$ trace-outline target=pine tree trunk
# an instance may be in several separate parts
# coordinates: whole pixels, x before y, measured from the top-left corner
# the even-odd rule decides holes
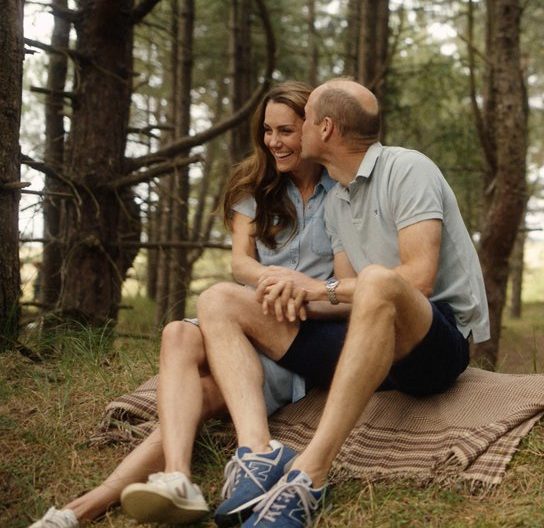
[[[359,38],[358,67],[358,80],[374,92],[379,101],[382,112],[382,140],[385,136],[386,128],[385,116],[387,112],[385,101],[388,54],[389,26],[389,0],[362,0],[361,13],[361,20]]]
[[[139,239],[140,227],[138,212],[132,193],[127,191],[115,192],[107,187],[108,183],[124,174],[124,159],[132,84],[132,62],[133,28],[131,18],[132,0],[80,0],[80,17],[77,25],[78,78],[69,140],[65,155],[64,175],[75,183],[80,200],[66,202],[67,211],[63,234],[67,249],[63,265],[63,282],[59,304],[62,317],[100,326],[116,318],[121,297],[121,289],[127,270],[136,254],[136,250],[122,250],[117,242]]]
[[[53,53],[49,57],[47,88],[48,92],[45,101],[45,143],[44,160],[46,164],[61,173],[64,159],[64,98],[62,94],[65,88],[67,72],[67,54]],[[59,298],[61,286],[62,249],[59,239],[63,200],[55,196],[50,195],[43,201],[44,237],[48,241],[44,246],[41,270],[41,300],[46,310],[54,308]],[[54,23],[51,45],[59,49],[67,49],[69,44],[70,23],[64,19],[56,16]],[[53,192],[66,192],[65,186],[57,180],[45,175],[45,190]],[[67,8],[67,0],[55,0],[52,5],[62,8]]]
[[[177,73],[179,60],[179,15],[178,0],[170,0],[170,16],[170,59],[169,86],[170,84],[168,115],[170,123],[174,123],[177,115],[179,77]],[[155,326],[159,328],[170,320],[168,314],[170,283],[170,271],[172,252],[170,248],[160,248],[158,252],[157,263]],[[175,175],[173,174],[161,179],[158,185],[159,193],[159,203],[157,217],[159,222],[157,233],[160,241],[168,241],[172,240],[173,206],[173,199],[175,187]],[[167,144],[175,139],[175,131],[164,136],[164,143]]]
[[[348,0],[347,15],[347,29],[345,33],[346,38],[345,43],[344,75],[358,79],[358,71],[359,41],[361,18],[361,14],[362,0]]]
[[[485,139],[488,167],[484,197],[484,207],[485,215],[480,237],[479,254],[485,281],[490,313],[491,339],[475,348],[475,359],[484,367],[495,368],[498,357],[502,315],[505,302],[510,256],[523,215],[526,199],[527,110],[528,105],[520,61],[520,29],[521,7],[518,0],[487,0],[488,15],[486,65],[488,69],[484,106],[484,117],[487,133]]]
[[[158,255],[156,294],[155,327],[160,328],[167,320],[166,314],[168,309],[169,288],[171,249],[167,248],[159,248]],[[161,179],[159,186],[159,206],[157,214],[159,221],[157,232],[160,241],[167,241],[171,240],[172,226],[172,198],[174,191],[174,174]]]
[[[316,14],[316,4],[315,0],[308,0],[307,6],[308,12],[308,62],[309,66],[308,73],[308,82],[312,87],[317,86],[319,77],[318,73],[319,61],[319,50],[318,46],[319,38],[316,28],[315,22]]]
[[[158,258],[158,250],[149,248],[147,252],[146,294],[148,298],[155,301],[157,297],[157,280]],[[160,209],[159,210],[158,201],[155,205],[153,202],[153,194],[151,190],[151,186],[149,183],[147,195],[148,199],[147,218],[147,230],[148,240],[151,242],[157,242],[159,239],[158,233]]]
[[[18,331],[20,283],[19,264],[18,212],[19,202],[19,193],[14,189],[20,181],[20,158],[19,133],[21,110],[22,76],[22,68],[24,56],[23,35],[23,0],[0,0],[0,56],[2,60],[0,71],[0,352],[10,348],[18,338]]]
[[[249,99],[251,92],[251,48],[250,7],[252,2],[248,0],[233,0],[230,7],[231,27],[230,37],[231,87],[231,106],[234,113]],[[231,153],[231,164],[238,162],[247,155],[251,147],[250,126],[249,120],[246,120],[230,132]]]
[[[522,298],[523,286],[524,264],[524,251],[527,233],[522,222],[522,227],[518,233],[514,246],[510,260],[511,301],[510,310],[510,317],[517,319],[521,318],[522,312]]]
[[[178,68],[179,77],[177,95],[176,137],[181,137],[189,134],[191,119],[191,101],[194,27],[195,11],[194,0],[183,0],[179,21],[180,57]],[[170,279],[168,316],[170,320],[178,320],[184,318],[187,293],[190,282],[190,271],[188,265],[188,248],[176,248],[173,252],[173,257],[170,264]],[[172,228],[173,240],[182,241],[189,241],[189,194],[190,190],[189,167],[187,166],[175,170],[175,198],[173,202],[173,224]],[[182,157],[188,156],[189,152],[181,152]]]

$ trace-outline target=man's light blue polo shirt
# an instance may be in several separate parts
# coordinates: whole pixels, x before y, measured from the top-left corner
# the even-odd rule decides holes
[[[379,264],[391,269],[399,265],[398,231],[418,222],[431,219],[440,219],[443,225],[438,271],[431,300],[448,302],[455,313],[458,329],[466,336],[472,333],[475,343],[489,339],[488,308],[481,269],[476,251],[461,216],[454,193],[438,168],[431,160],[419,152],[398,147],[385,147],[376,142],[366,152],[353,181],[346,188],[339,184],[329,193],[325,208],[325,217],[327,229],[331,237],[334,253],[345,251],[354,269],[359,272],[369,264]]]

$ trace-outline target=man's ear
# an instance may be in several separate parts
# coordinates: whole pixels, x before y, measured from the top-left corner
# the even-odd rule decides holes
[[[329,140],[332,135],[334,128],[334,123],[331,118],[326,116],[323,120],[321,124],[321,136],[323,141],[325,141]]]

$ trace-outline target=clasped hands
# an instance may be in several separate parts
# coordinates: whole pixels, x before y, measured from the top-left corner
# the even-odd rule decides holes
[[[256,298],[262,306],[263,314],[274,314],[279,322],[286,320],[293,322],[299,319],[303,321],[307,319],[307,313],[306,304],[312,300],[316,300],[316,291],[323,286],[322,281],[311,278],[300,272],[279,266],[269,266],[260,276],[257,283]]]

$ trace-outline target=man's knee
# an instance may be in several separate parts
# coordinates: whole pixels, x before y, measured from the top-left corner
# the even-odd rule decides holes
[[[355,299],[360,299],[369,302],[387,302],[394,303],[405,287],[405,281],[397,272],[379,265],[371,265],[366,267],[359,273],[356,284]]]

